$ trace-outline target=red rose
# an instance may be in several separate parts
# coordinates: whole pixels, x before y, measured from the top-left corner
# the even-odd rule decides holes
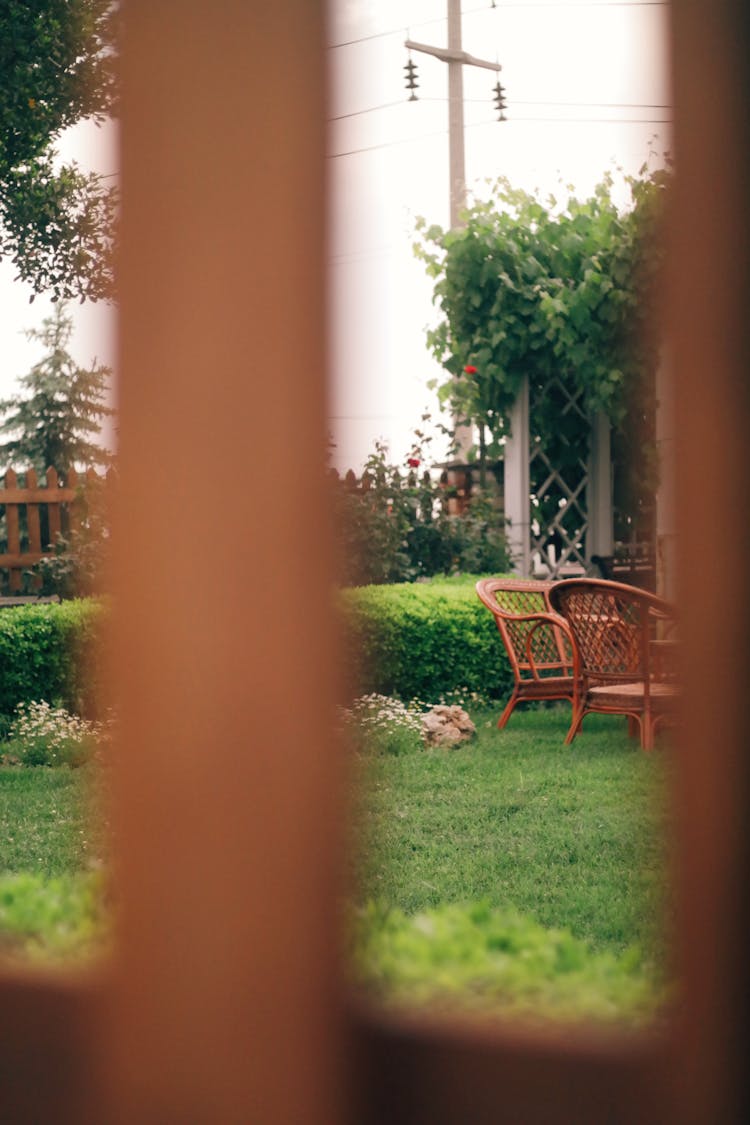
[[[473,365],[468,365],[464,367],[465,373],[472,375],[477,373],[477,367]]]
[[[408,466],[411,468],[415,468],[419,467],[420,463],[420,459],[414,457],[410,457],[407,461]]]

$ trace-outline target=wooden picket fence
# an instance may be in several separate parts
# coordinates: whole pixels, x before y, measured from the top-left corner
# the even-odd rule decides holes
[[[458,464],[449,468],[443,467],[439,477],[439,487],[444,496],[443,502],[446,512],[450,515],[463,515],[467,510],[479,477],[479,471],[477,466]],[[366,471],[359,476],[351,468],[342,475],[334,468],[330,470],[330,478],[334,485],[356,493],[365,494],[374,486],[374,477]],[[403,480],[413,486],[418,485],[421,481],[430,486],[430,472],[423,468],[420,473],[412,469],[403,473]],[[496,486],[494,492],[502,509],[502,486]],[[492,468],[496,467],[497,462],[492,462]]]
[[[25,482],[23,488],[19,484],[18,474],[11,468],[4,475],[4,487],[0,487],[0,536],[4,541],[5,550],[0,553],[0,589],[11,595],[18,594],[24,589],[24,573],[43,559],[54,555],[56,544],[61,535],[68,535],[79,527],[85,511],[84,493],[88,485],[99,485],[109,480],[109,474],[102,476],[92,469],[80,474],[75,469],[67,470],[63,479],[53,467],[46,472],[46,479],[39,481],[36,471],[31,469],[22,474]],[[32,588],[39,583],[32,578]]]

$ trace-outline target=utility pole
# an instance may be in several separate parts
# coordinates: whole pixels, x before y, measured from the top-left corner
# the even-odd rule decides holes
[[[450,227],[460,226],[460,214],[466,198],[464,140],[463,87],[463,65],[471,65],[498,72],[502,69],[499,63],[476,58],[462,50],[461,0],[448,0],[448,49],[440,48],[407,39],[405,43],[407,49],[429,54],[448,64],[449,110],[449,165],[450,187]]]
[[[450,221],[451,229],[461,225],[460,215],[466,203],[466,186],[464,140],[463,85],[463,65],[471,65],[497,72],[502,69],[499,63],[476,58],[462,50],[461,0],[447,0],[448,8],[448,49],[439,48],[407,39],[405,43],[407,49],[432,55],[448,64],[449,114],[449,168],[450,190]],[[456,424],[455,432],[457,452],[460,459],[465,461],[472,444],[472,427],[465,424]]]

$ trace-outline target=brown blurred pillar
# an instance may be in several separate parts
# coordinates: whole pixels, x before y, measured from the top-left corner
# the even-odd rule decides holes
[[[116,825],[123,912],[115,998],[114,1108],[116,1119],[135,1124],[256,1122],[260,1125],[336,1122],[335,909],[335,781],[329,732],[332,671],[327,525],[323,501],[324,427],[323,172],[324,101],[322,4],[316,0],[251,3],[234,0],[131,0],[124,8],[122,160],[121,441],[122,500],[118,526],[117,676],[124,717]]]
[[[122,932],[114,989],[6,971],[0,977],[0,1121],[20,1123],[338,1125],[336,948],[336,771],[328,735],[332,659],[328,611],[328,536],[322,499],[323,389],[322,214],[323,93],[320,2],[289,0],[273,4],[132,0],[125,6],[124,231],[122,318],[122,507],[119,514],[118,685],[123,701],[124,747],[116,773]],[[678,181],[672,242],[670,341],[676,392],[679,594],[685,633],[686,729],[676,751],[679,919],[677,942],[685,987],[681,1014],[664,1044],[647,1038],[630,1044],[582,1032],[553,1039],[359,1013],[352,1021],[358,1110],[351,1125],[738,1125],[748,1118],[742,1083],[746,1047],[748,895],[747,680],[750,629],[746,452],[750,292],[748,240],[748,34],[743,5],[725,0],[679,0],[672,6]],[[94,1080],[101,1057],[106,1081],[103,1106]],[[273,485],[256,494],[263,473]]]
[[[675,397],[678,526],[677,581],[685,644],[685,724],[677,762],[679,897],[678,947],[685,984],[684,1017],[677,1029],[678,1120],[686,1125],[716,1125],[748,1119],[741,1089],[747,1050],[748,769],[750,716],[748,700],[750,609],[748,471],[750,285],[748,243],[750,137],[748,127],[750,52],[747,5],[736,0],[675,0],[672,6],[677,176],[670,265],[670,321]]]

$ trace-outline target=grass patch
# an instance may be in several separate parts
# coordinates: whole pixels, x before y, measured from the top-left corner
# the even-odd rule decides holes
[[[460,1008],[482,1012],[502,1010],[504,1015],[534,1020],[564,1022],[580,1018],[604,1023],[621,1022],[640,1027],[654,1019],[666,994],[636,947],[620,955],[609,952],[592,953],[587,944],[573,937],[568,930],[544,928],[516,911],[493,909],[484,901],[466,906],[444,905],[412,916],[372,903],[355,914],[350,924],[352,970],[357,983],[390,1007],[423,1004],[448,1010]]]
[[[661,937],[667,831],[664,792],[667,757],[659,751],[647,756],[628,737],[623,721],[592,715],[571,748],[562,745],[567,726],[567,709],[549,708],[515,714],[504,732],[495,729],[495,712],[475,716],[477,740],[458,750],[437,749],[360,757],[356,791],[358,833],[355,848],[355,878],[359,900],[377,899],[411,913],[441,904],[483,899],[497,907],[512,906],[547,927],[563,926],[598,949],[623,949],[636,941],[655,949]]]
[[[109,846],[109,826],[106,814],[103,771],[94,764],[76,770],[8,767],[0,768],[0,876],[22,872],[51,877],[85,871],[98,866],[107,858]]]
[[[0,877],[0,955],[6,959],[40,962],[48,962],[61,959],[87,961],[106,954],[111,921],[111,907],[105,875],[101,872],[82,872],[50,878],[27,873]]]
[[[108,947],[111,911],[106,872],[110,846],[104,771],[93,763],[79,769],[0,767],[0,957],[6,960],[43,962],[60,961],[89,961],[104,954]]]
[[[616,717],[590,716],[571,748],[563,745],[570,709],[556,706],[515,713],[506,731],[496,730],[496,710],[473,713],[478,738],[460,749],[422,749],[415,738],[406,754],[402,731],[393,753],[386,738],[380,735],[368,753],[357,754],[353,870],[356,903],[367,911],[377,933],[364,941],[367,949],[387,950],[388,975],[402,987],[411,972],[404,967],[405,978],[394,968],[392,923],[381,923],[390,910],[421,921],[405,946],[411,949],[421,930],[441,928],[441,911],[449,905],[480,903],[491,912],[516,912],[534,926],[563,931],[584,944],[593,958],[627,958],[627,971],[644,966],[655,980],[666,962],[665,916],[669,897],[666,881],[669,828],[667,793],[670,762],[668,746],[646,755],[627,737],[626,722]],[[459,939],[452,973],[458,980],[463,975]],[[425,974],[431,957],[419,954]],[[395,930],[407,929],[402,919]]]

